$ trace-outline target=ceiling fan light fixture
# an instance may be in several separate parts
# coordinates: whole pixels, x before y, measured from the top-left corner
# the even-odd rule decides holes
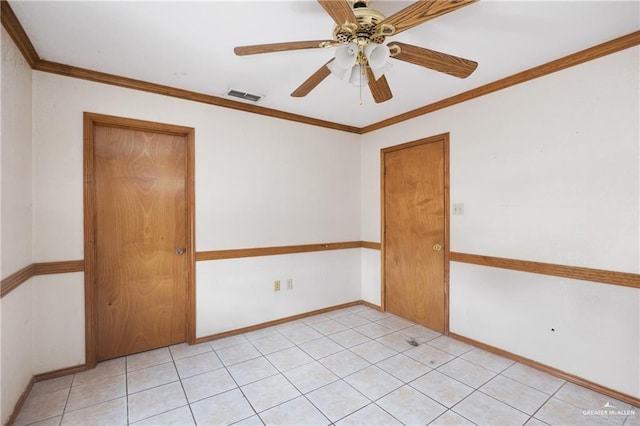
[[[362,87],[368,85],[368,78],[366,72],[366,65],[357,64],[352,67],[349,82],[353,85],[357,87]]]
[[[367,61],[372,68],[379,68],[383,67],[388,63],[390,56],[390,50],[388,46],[381,44],[370,42],[365,46],[364,51],[365,56],[367,59]]]
[[[376,81],[389,72],[392,68],[392,64],[390,62],[386,62],[382,67],[379,67],[375,68],[370,66],[372,72]]]
[[[346,45],[341,46],[336,49],[334,62],[337,66],[342,68],[347,69],[351,68],[356,63],[359,51],[359,46],[355,43],[350,43]]]
[[[330,71],[333,75],[342,80],[347,76],[347,72],[351,70],[348,68],[342,67],[337,64],[335,60],[330,61],[326,66]]]

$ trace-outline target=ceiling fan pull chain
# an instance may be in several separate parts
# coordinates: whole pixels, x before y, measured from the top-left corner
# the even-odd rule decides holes
[[[359,105],[362,106],[363,104],[362,95],[362,91],[363,83],[362,85],[363,70],[363,66],[364,65],[360,64],[360,71],[359,76],[360,80],[359,89],[360,98],[359,101]]]

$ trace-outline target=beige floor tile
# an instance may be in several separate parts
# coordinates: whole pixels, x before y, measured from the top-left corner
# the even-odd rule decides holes
[[[282,334],[295,344],[298,345],[323,337],[323,335],[311,327],[307,325],[303,326],[305,327],[301,327],[284,332]]]
[[[525,424],[525,426],[548,426],[548,424],[541,421],[542,420],[537,419],[534,417],[532,417]]]
[[[126,395],[126,385],[125,374],[117,376],[104,378],[104,379],[93,381],[90,384],[72,387],[66,407],[66,412],[73,411],[103,402],[121,397]]]
[[[623,424],[627,416],[616,413],[621,412],[627,412],[631,409],[631,405],[591,390],[572,383],[565,383],[554,395],[554,397],[563,401],[571,404],[585,410],[603,410],[609,412],[611,409],[611,415],[602,416],[611,422],[619,425]],[[638,413],[638,421],[640,424],[640,413]],[[611,406],[616,408],[607,408]]]
[[[342,378],[352,374],[364,368],[368,367],[370,363],[352,352],[348,350],[342,351],[319,360],[319,362],[329,369],[340,378]]]
[[[535,413],[548,399],[549,395],[525,385],[503,376],[497,376],[480,388],[481,391],[500,401],[531,415]]]
[[[336,317],[336,321],[348,327],[352,328],[364,325],[370,323],[371,321],[356,314],[350,314],[337,318]]]
[[[528,415],[480,392],[476,391],[452,408],[456,413],[479,425],[509,425],[513,426],[522,425],[529,419]]]
[[[627,416],[627,418],[623,424],[625,426],[640,426],[640,407],[635,407],[631,410],[635,413],[634,414]]]
[[[332,319],[325,314],[317,314],[319,315],[315,315],[307,317],[301,319],[305,324],[309,325],[325,321]]]
[[[187,401],[182,387],[179,381],[133,394],[128,396],[128,404],[129,422],[134,422],[154,416],[171,410],[186,405]]]
[[[496,373],[479,366],[471,363],[460,358],[457,358],[445,364],[436,370],[451,377],[473,388],[478,388],[496,376]]]
[[[121,375],[126,373],[126,361],[125,357],[119,358],[101,362],[93,369],[78,373],[75,376],[72,386],[85,385],[91,384],[93,382],[101,380],[105,378]]]
[[[602,417],[595,415],[585,414],[585,410],[555,398],[550,398],[535,415],[536,418],[550,425],[563,425],[598,426],[609,425],[614,425]]]
[[[266,355],[295,345],[290,341],[280,334],[276,334],[274,335],[252,341],[252,344],[264,355]]]
[[[436,368],[453,359],[454,356],[426,344],[422,344],[407,351],[403,352],[403,354],[417,361],[422,363],[431,368]]]
[[[192,345],[188,345],[187,343],[179,343],[181,344],[174,345],[169,348],[172,356],[174,360],[176,360],[192,356],[211,351],[212,349],[210,343],[204,343]]]
[[[222,363],[214,352],[208,352],[191,357],[185,358],[175,361],[175,365],[179,376],[182,379],[217,369],[222,367]]]
[[[144,425],[153,426],[194,426],[195,424],[190,408],[187,405],[179,408],[145,419],[133,424],[140,426]]]
[[[372,339],[376,339],[383,336],[391,333],[394,331],[377,323],[370,323],[354,328],[354,330]]]
[[[505,369],[514,364],[514,361],[508,359],[492,353],[476,348],[475,348],[461,355],[461,358],[487,369],[498,373],[503,371]]]
[[[249,417],[233,424],[233,426],[264,426],[263,422],[258,415],[254,415],[254,416]]]
[[[61,426],[73,425],[80,425],[84,426],[97,425],[111,426],[127,424],[127,397],[123,397],[104,402],[74,411],[65,413],[62,419]]]
[[[267,355],[266,357],[279,371],[286,371],[314,361],[314,359],[297,347],[292,347]]]
[[[564,380],[550,375],[537,370],[519,363],[517,363],[504,370],[501,374],[526,385],[530,386],[550,395],[557,391],[564,383]]]
[[[242,334],[248,341],[253,341],[267,337],[279,334],[275,327],[268,327],[256,330]]]
[[[173,361],[172,360],[169,348],[165,347],[128,356],[126,358],[126,364],[127,372],[129,372]]]
[[[52,417],[38,422],[32,423],[28,426],[59,426],[62,419],[62,416],[55,416],[57,417]]]
[[[274,326],[276,330],[280,332],[281,333],[298,328],[306,326],[306,324],[301,320],[292,320],[294,321],[290,321]]]
[[[343,350],[343,347],[327,337],[325,337],[309,342],[300,345],[300,348],[310,355],[316,359],[320,359]]]
[[[223,364],[227,366],[235,364],[252,359],[260,357],[261,354],[251,343],[247,342],[225,347],[221,349],[217,349],[216,352]]]
[[[422,363],[419,362],[402,354],[398,354],[377,363],[376,365],[390,374],[406,383],[416,379],[432,370]]]
[[[190,403],[233,389],[237,387],[235,382],[226,369],[221,368],[213,371],[190,377],[186,379],[182,380],[183,387],[185,391],[187,398]]]
[[[348,348],[370,341],[371,339],[351,329],[349,329],[330,335],[329,338],[344,347]]]
[[[397,352],[389,347],[378,342],[369,340],[369,341],[359,345],[350,348],[350,350],[371,363],[376,363],[397,354]]]
[[[365,425],[370,426],[388,426],[403,425],[400,422],[375,404],[369,404],[369,405],[346,417],[335,424],[338,426],[361,426]]]
[[[379,311],[372,309],[368,309],[370,310],[365,310],[357,313],[359,315],[371,321],[376,321],[392,316],[392,314],[385,312]]]
[[[248,342],[247,336],[240,334],[242,335],[236,335],[218,339],[214,340],[210,342],[210,346],[215,350],[221,349],[240,344],[243,344]],[[275,330],[272,331],[275,332]]]
[[[428,344],[452,355],[459,356],[474,348],[470,345],[451,338],[447,336],[441,336],[431,340],[426,344]]]
[[[163,364],[134,371],[128,374],[127,375],[127,390],[128,394],[136,393],[148,389],[179,380],[174,363],[170,361],[170,363]]]
[[[71,387],[75,374],[65,376],[38,382],[33,385],[30,395],[32,396],[36,396],[64,389],[68,389]]]
[[[415,325],[401,330],[398,332],[410,338],[412,338],[422,343],[427,342],[436,338],[443,335],[442,334],[426,327],[419,325]]]
[[[412,322],[397,316],[393,315],[380,320],[376,321],[378,324],[383,326],[393,331],[398,331],[416,325]]]
[[[329,320],[313,323],[309,325],[313,328],[320,333],[328,336],[348,329],[348,327],[332,319],[327,319]]]
[[[399,352],[403,352],[411,349],[416,347],[408,342],[413,339],[399,332],[395,332],[384,336],[374,340],[385,345]]]
[[[25,425],[53,417],[62,415],[69,392],[68,388],[40,395],[33,396],[29,395],[15,421],[15,426]]]
[[[324,426],[330,423],[327,418],[304,397],[299,397],[263,412],[260,416],[266,425],[293,426],[298,426],[302,425],[309,426]]]
[[[333,382],[338,380],[339,378],[328,369],[318,362],[313,362],[285,372],[283,373],[289,380],[301,393],[305,394]]]
[[[375,366],[370,366],[347,377],[344,380],[361,393],[372,401],[374,401],[402,386],[404,383],[379,368]]]
[[[413,388],[405,385],[388,395],[378,401],[377,404],[401,422],[408,425],[423,425],[427,424],[440,416],[446,409],[445,407],[432,400]]]
[[[307,398],[326,416],[333,422],[338,420],[351,414],[370,403],[370,400],[343,381],[337,381],[307,394]]]
[[[452,378],[434,370],[414,381],[410,383],[411,386],[443,405],[450,408],[462,400],[463,398],[472,393],[474,389]]]
[[[242,386],[249,383],[260,380],[278,373],[278,370],[273,367],[264,357],[261,357],[231,366],[228,369],[229,372],[239,386]]]
[[[435,420],[431,423],[429,423],[429,426],[474,426],[474,423],[454,412],[449,410]]]
[[[358,304],[347,308],[345,308],[345,310],[351,313],[355,313],[362,312],[373,309],[363,304]]]
[[[250,417],[256,414],[247,400],[243,395],[239,389],[235,389],[191,404],[191,408],[195,419],[198,425],[228,425]]]
[[[575,424],[585,425],[640,426],[640,409],[450,338],[396,316],[360,305],[334,312],[193,346],[181,344],[103,362],[93,370],[36,383],[15,425],[46,426],[73,424],[126,424],[127,420],[141,424],[166,425],[223,424],[250,425],[273,424],[288,425],[388,425],[403,424],[464,425],[469,424],[551,426]],[[589,414],[588,410],[610,408],[638,410],[636,416],[617,415],[607,417]],[[420,344],[415,347],[406,342],[413,338]],[[231,363],[226,369],[220,357]],[[389,333],[371,340],[380,333]]]
[[[279,374],[244,386],[241,389],[247,399],[257,413],[261,412],[295,398],[301,395],[299,391],[283,376]]]
[[[342,309],[334,310],[326,313],[327,316],[333,319],[335,319],[350,315],[352,312],[347,309],[349,308],[344,308]]]

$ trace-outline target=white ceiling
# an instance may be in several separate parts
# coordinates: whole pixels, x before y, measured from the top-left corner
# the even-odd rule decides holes
[[[375,104],[367,88],[363,90],[363,105],[359,105],[359,89],[330,75],[305,98],[293,98],[288,95],[333,56],[333,49],[313,49],[238,57],[233,54],[233,46],[301,40],[330,39],[334,23],[318,3],[312,0],[282,1],[137,1],[22,1],[10,0],[10,4],[41,58],[47,60],[222,97],[229,88],[265,95],[258,105],[340,123],[361,127],[397,115],[632,32],[640,29],[640,1],[481,1],[432,20],[389,39],[416,45],[478,61],[479,65],[474,74],[463,80],[396,60],[386,77],[395,97],[385,103]],[[372,0],[369,5],[387,16],[409,5],[411,1]]]

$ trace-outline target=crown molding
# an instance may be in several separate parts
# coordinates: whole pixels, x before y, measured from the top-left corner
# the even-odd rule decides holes
[[[535,67],[526,70],[496,81],[442,100],[381,121],[361,128],[361,133],[364,134],[405,121],[482,96],[534,79],[589,61],[636,46],[640,43],[640,30],[620,37]]]
[[[38,54],[17,17],[8,3],[7,0],[0,0],[0,10],[1,22],[3,26],[7,31],[16,45],[32,69],[41,60]]]

